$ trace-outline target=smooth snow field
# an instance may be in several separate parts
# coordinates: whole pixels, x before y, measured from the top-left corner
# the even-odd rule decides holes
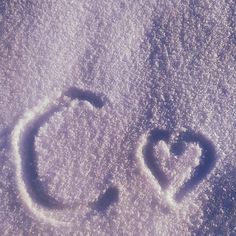
[[[222,235],[232,236],[236,234],[236,0],[22,0],[0,0],[0,236],[63,235],[153,236]]]

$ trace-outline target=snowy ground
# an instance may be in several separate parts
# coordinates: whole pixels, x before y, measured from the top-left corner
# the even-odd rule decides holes
[[[122,0],[44,0],[40,1],[26,0],[0,0],[0,202],[0,235],[202,235],[236,235],[236,111],[236,0],[140,0],[134,1]]]

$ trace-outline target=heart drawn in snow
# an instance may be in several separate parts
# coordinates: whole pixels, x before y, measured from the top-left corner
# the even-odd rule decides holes
[[[212,169],[215,163],[215,152],[213,144],[201,134],[190,131],[179,132],[179,133],[167,131],[167,130],[154,129],[147,136],[144,144],[142,145],[141,154],[142,161],[147,169],[147,172],[153,176],[163,191],[171,194],[175,201],[180,202],[188,192],[192,191],[207,175]]]

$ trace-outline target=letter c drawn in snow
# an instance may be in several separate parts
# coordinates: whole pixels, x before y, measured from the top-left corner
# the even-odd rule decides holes
[[[52,225],[56,226],[61,225],[66,226],[70,226],[71,222],[67,220],[61,220],[53,218],[53,213],[59,213],[63,216],[65,211],[75,206],[68,205],[60,202],[48,194],[42,187],[37,170],[37,160],[35,146],[35,138],[38,134],[40,129],[56,112],[60,112],[63,108],[68,107],[73,100],[77,99],[77,100],[89,102],[95,109],[101,109],[104,105],[104,97],[96,94],[90,91],[82,90],[72,87],[64,93],[59,95],[54,100],[46,99],[37,106],[26,112],[18,122],[13,130],[11,138],[12,138],[12,147],[15,159],[16,173],[16,180],[20,195],[23,201],[30,211],[37,217]]]

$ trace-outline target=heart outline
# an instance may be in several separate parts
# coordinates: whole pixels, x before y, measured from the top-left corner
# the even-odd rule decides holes
[[[207,138],[203,135],[190,130],[178,132],[178,136],[177,140],[173,143],[171,143],[171,136],[176,132],[162,129],[156,128],[143,136],[137,153],[139,160],[141,157],[142,168],[146,168],[145,173],[152,177],[152,181],[156,186],[156,181],[159,186],[158,191],[166,192],[168,196],[168,189],[171,184],[167,177],[161,168],[160,168],[155,159],[154,149],[154,145],[161,141],[165,142],[172,147],[176,143],[181,143],[192,144],[190,143],[198,144],[202,151],[200,158],[200,163],[194,170],[190,178],[182,184],[180,188],[171,197],[173,201],[179,203],[202,182],[211,171],[214,167],[216,163],[216,154],[214,146],[212,142]]]

